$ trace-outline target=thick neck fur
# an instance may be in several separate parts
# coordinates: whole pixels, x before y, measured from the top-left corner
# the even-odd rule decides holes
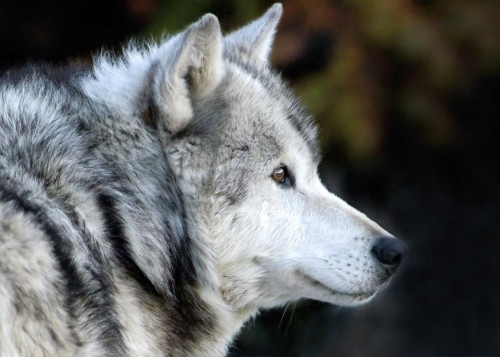
[[[182,139],[176,144],[166,148],[166,155],[176,177],[183,200],[186,217],[191,223],[187,233],[190,238],[191,252],[197,279],[193,297],[199,301],[194,303],[204,311],[192,312],[204,316],[211,316],[210,327],[206,328],[200,325],[193,341],[187,341],[181,344],[182,351],[177,355],[196,356],[224,356],[229,345],[244,323],[249,317],[256,313],[256,309],[240,309],[232,305],[224,298],[220,268],[217,264],[217,259],[212,240],[214,232],[211,231],[211,204],[203,195],[201,187],[207,187],[207,171],[204,176],[197,166],[195,162],[188,162],[187,157],[197,157],[196,162],[208,162],[209,156],[213,155],[208,148],[202,148],[196,138]],[[195,325],[189,328],[196,330]]]

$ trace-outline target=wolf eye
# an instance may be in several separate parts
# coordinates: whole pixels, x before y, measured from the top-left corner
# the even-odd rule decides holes
[[[289,174],[288,168],[285,166],[279,166],[272,171],[271,177],[275,182],[281,185],[289,187],[293,186],[292,178]]]
[[[283,183],[286,177],[285,167],[278,167],[273,170],[272,177],[273,180],[278,183]]]

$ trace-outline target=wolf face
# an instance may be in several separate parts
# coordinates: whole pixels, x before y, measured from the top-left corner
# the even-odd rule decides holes
[[[325,189],[317,175],[318,155],[316,128],[310,118],[280,79],[268,66],[268,56],[282,7],[275,5],[262,18],[222,39],[212,33],[215,55],[205,56],[212,60],[201,73],[209,73],[205,87],[211,87],[189,107],[191,119],[186,132],[167,146],[168,155],[184,189],[190,213],[202,211],[203,232],[216,259],[216,274],[220,281],[223,298],[232,308],[251,311],[261,307],[271,307],[304,297],[342,305],[357,305],[370,300],[388,281],[404,255],[405,246],[371,220]]]

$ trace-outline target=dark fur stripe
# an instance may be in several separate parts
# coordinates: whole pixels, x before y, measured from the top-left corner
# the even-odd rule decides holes
[[[11,190],[0,186],[0,201],[13,203],[21,211],[34,217],[35,221],[49,238],[53,248],[53,253],[60,267],[66,283],[66,307],[69,317],[76,321],[78,317],[75,313],[75,301],[79,301],[87,310],[91,311],[90,318],[95,319],[98,326],[102,326],[101,335],[101,341],[110,355],[125,355],[124,342],[120,331],[120,327],[113,312],[112,300],[103,281],[103,277],[90,267],[86,267],[94,280],[100,283],[99,290],[89,288],[71,257],[72,248],[63,234],[49,218],[42,208]],[[72,328],[75,323],[68,321],[68,327],[71,331],[77,345],[82,344]]]
[[[181,240],[181,246],[171,248],[170,255],[172,259],[172,275],[170,291],[174,293],[174,299],[169,301],[172,307],[170,318],[176,327],[175,333],[183,339],[195,342],[199,336],[212,330],[215,320],[208,308],[194,292],[196,280],[191,253],[190,241],[189,237],[185,236]],[[113,245],[114,252],[129,276],[146,292],[162,300],[166,298],[163,293],[158,290],[135,261],[124,229],[123,219],[116,207],[117,203],[114,197],[106,193],[101,192],[98,196],[98,203],[103,213],[105,219],[108,237]],[[165,239],[169,239],[173,229],[168,222],[165,222]],[[179,209],[183,209],[181,203]]]
[[[154,295],[162,295],[148,278],[143,271],[137,264],[133,258],[128,241],[124,232],[123,222],[116,208],[116,200],[111,196],[101,192],[98,196],[98,203],[103,213],[108,237],[119,260],[129,275],[148,293]]]

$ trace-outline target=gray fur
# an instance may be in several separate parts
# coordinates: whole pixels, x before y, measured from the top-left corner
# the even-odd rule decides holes
[[[209,14],[161,44],[127,48],[121,58],[97,57],[92,68],[74,67],[56,68],[40,65],[5,73],[0,79],[0,356],[23,356],[122,356],[126,355],[221,356],[243,323],[263,307],[271,307],[304,297],[350,305],[368,301],[390,277],[369,252],[375,238],[387,232],[325,190],[316,175],[319,153],[315,125],[277,75],[269,68],[268,58],[282,6],[276,3],[263,17],[223,39],[217,18]],[[286,164],[288,180],[278,184],[272,178],[273,169]],[[340,237],[317,241],[331,232]],[[324,278],[329,268],[338,279]],[[345,271],[352,271],[355,278],[346,278]],[[302,250],[310,255],[296,255]]]

